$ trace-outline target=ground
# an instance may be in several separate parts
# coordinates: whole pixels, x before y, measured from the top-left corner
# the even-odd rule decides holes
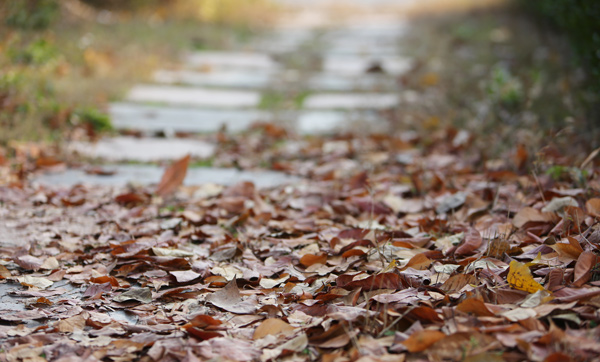
[[[6,142],[0,163],[0,361],[194,361],[198,360],[447,361],[589,361],[599,354],[600,253],[600,188],[593,132],[580,132],[586,122],[584,72],[566,61],[568,48],[561,36],[549,35],[516,9],[507,5],[464,12],[465,1],[440,13],[405,2],[355,0],[350,7],[280,2],[280,22],[244,35],[220,27],[203,31],[181,55],[155,54],[158,65],[140,65],[142,75],[122,75],[118,83],[128,90],[111,93],[106,106],[114,130],[103,133],[86,123],[73,122],[72,115],[103,119],[96,110],[69,112],[69,125],[57,144]],[[220,33],[225,45],[201,39]],[[106,59],[88,52],[100,69]],[[86,80],[93,87],[97,73]]]

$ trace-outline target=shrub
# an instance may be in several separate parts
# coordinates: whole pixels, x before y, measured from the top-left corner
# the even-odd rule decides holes
[[[5,16],[4,20],[6,25],[20,29],[35,30],[42,30],[48,28],[57,18],[59,14],[59,6],[57,0],[14,0],[12,1],[7,1],[2,5],[0,5],[0,11],[4,12]]]

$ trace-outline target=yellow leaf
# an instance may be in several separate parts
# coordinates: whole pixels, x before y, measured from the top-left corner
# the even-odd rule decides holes
[[[535,265],[539,263],[540,263],[541,259],[542,259],[541,252],[538,252],[537,256],[530,262],[526,263],[525,265],[528,267]]]
[[[539,290],[545,290],[543,286],[534,280],[529,268],[526,264],[518,262],[513,259],[510,264],[507,280],[510,286],[516,289],[528,292],[529,293],[534,293]]]
[[[394,269],[397,265],[397,261],[394,259],[385,269],[381,270],[378,274],[386,273]]]

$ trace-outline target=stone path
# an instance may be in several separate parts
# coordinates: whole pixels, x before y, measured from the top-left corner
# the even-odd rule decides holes
[[[213,155],[216,145],[191,139],[155,138],[156,134],[173,135],[178,132],[195,133],[212,133],[224,128],[231,132],[244,131],[256,120],[276,123],[301,134],[324,134],[348,130],[360,124],[373,131],[385,131],[387,125],[379,111],[400,106],[404,93],[397,79],[412,66],[399,44],[407,29],[406,22],[389,10],[393,6],[413,4],[414,0],[355,0],[340,2],[326,0],[312,1],[277,0],[288,9],[283,11],[281,24],[267,34],[232,51],[219,50],[194,52],[185,55],[178,69],[158,69],[154,75],[152,83],[135,85],[122,101],[111,104],[109,111],[116,130],[134,130],[147,138],[118,137],[103,139],[93,144],[78,142],[68,145],[70,150],[85,156],[113,162],[133,161],[142,162],[175,159],[189,153],[195,158],[208,159]],[[156,166],[115,166],[119,171],[115,177],[90,176],[78,171],[70,171],[61,175],[50,175],[39,178],[40,182],[55,184],[70,184],[81,182],[104,184],[121,184],[127,181],[150,183],[159,181],[160,173]],[[272,173],[261,175],[203,168],[203,172],[190,172],[187,179],[189,185],[209,182],[230,183],[235,180],[250,179],[266,187],[291,180],[278,174]],[[267,183],[260,181],[261,177],[273,178],[276,182]]]

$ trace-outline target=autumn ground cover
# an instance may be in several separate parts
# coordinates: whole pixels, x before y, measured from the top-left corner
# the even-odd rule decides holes
[[[35,145],[16,146],[1,156],[0,217],[0,292],[0,359],[6,361],[82,360],[86,361],[307,360],[338,361],[585,361],[598,359],[599,347],[600,260],[598,255],[600,206],[597,153],[573,125],[584,117],[570,100],[563,107],[559,100],[571,94],[559,86],[573,71],[553,68],[551,55],[531,64],[521,51],[531,45],[515,45],[520,19],[505,26],[508,12],[439,20],[415,24],[417,31],[431,31],[429,44],[413,48],[418,61],[413,71],[398,81],[426,95],[408,108],[387,111],[395,132],[368,135],[350,132],[325,136],[299,136],[276,124],[262,123],[243,133],[208,135],[219,143],[212,165],[275,169],[297,177],[298,182],[274,188],[259,188],[247,181],[233,185],[180,186],[192,161],[187,157],[171,164],[158,185],[111,187],[77,185],[69,188],[41,186],[28,180],[41,169],[82,162],[51,148]],[[531,117],[546,118],[558,117],[548,124]],[[547,98],[559,109],[549,113]],[[561,111],[574,120],[564,123]]]

